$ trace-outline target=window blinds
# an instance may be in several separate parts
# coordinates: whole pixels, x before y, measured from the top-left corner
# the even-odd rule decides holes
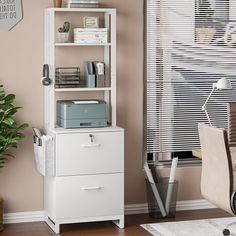
[[[146,15],[145,20],[145,104],[145,127],[146,149],[147,153],[153,153],[190,151],[199,147],[197,125],[200,121],[207,123],[207,118],[201,108],[210,92],[212,88],[212,84],[222,77],[230,79],[234,90],[216,91],[213,94],[207,105],[207,109],[212,121],[213,125],[227,129],[227,103],[236,100],[236,0],[145,0],[145,6]]]

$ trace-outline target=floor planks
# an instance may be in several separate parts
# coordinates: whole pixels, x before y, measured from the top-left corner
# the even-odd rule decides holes
[[[125,217],[125,222],[126,226],[125,229],[119,229],[111,222],[87,223],[65,225],[64,224],[61,228],[62,233],[59,235],[64,236],[150,236],[150,234],[141,228],[140,224],[146,223],[150,223],[172,221],[178,221],[198,219],[215,218],[222,217],[226,217],[230,216],[230,215],[218,209],[210,209],[208,210],[203,210],[189,211],[177,212],[175,218],[167,219],[155,219],[151,218],[146,214],[134,215],[130,215]],[[55,235],[44,222],[38,222],[34,223],[25,223],[13,224],[5,225],[4,231],[0,233],[0,236],[53,236]]]

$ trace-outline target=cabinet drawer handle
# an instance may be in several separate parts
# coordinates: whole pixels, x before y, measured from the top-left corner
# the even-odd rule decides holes
[[[94,186],[96,187],[82,187],[82,190],[100,190],[103,188],[99,186]]]
[[[81,146],[85,148],[90,148],[99,147],[102,145],[100,144],[93,143],[89,144],[82,144]]]

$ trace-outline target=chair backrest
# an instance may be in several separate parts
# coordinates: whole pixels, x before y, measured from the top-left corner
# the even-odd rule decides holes
[[[232,214],[231,206],[230,201],[231,195],[233,188],[233,176],[232,163],[228,144],[227,131],[201,123],[198,126],[201,147],[202,159],[202,164],[201,187],[201,192],[203,197],[213,204],[226,211]]]
[[[236,102],[229,102],[228,105],[228,135],[229,143],[230,145],[234,145],[235,147],[236,143]]]

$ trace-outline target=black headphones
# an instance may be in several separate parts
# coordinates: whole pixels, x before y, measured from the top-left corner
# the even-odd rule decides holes
[[[52,81],[49,77],[49,65],[48,64],[44,64],[43,67],[43,75],[42,84],[45,86],[49,86],[52,82]]]

